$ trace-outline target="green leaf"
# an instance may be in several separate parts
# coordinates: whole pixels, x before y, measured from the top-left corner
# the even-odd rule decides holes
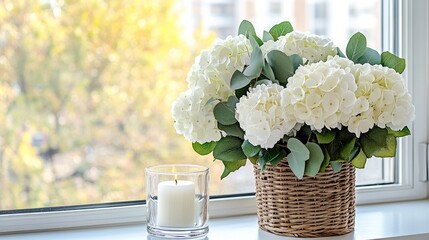
[[[367,157],[363,150],[361,149],[358,155],[351,161],[352,165],[356,167],[357,168],[362,168],[360,169],[364,168],[367,160]]]
[[[286,21],[284,21],[280,23],[273,26],[269,31],[275,41],[277,41],[280,36],[283,36],[293,31],[294,30],[290,22]]]
[[[242,147],[244,153],[248,158],[256,156],[259,152],[260,152],[261,148],[259,145],[257,146],[252,145],[248,140],[245,140],[242,145],[241,147]]]
[[[214,149],[213,154],[214,158],[224,161],[236,161],[244,159],[247,159],[241,147],[243,141],[240,139],[235,137],[229,136],[227,136],[218,141]]]
[[[339,162],[332,161],[330,162],[333,169],[334,173],[338,173],[340,170],[341,172],[342,164],[343,163]]]
[[[318,143],[321,144],[328,144],[332,142],[335,138],[336,134],[334,131],[325,130],[321,133],[315,131]]]
[[[209,142],[202,144],[201,144],[197,142],[192,143],[192,148],[193,146],[194,151],[201,155],[206,155],[212,152],[216,145],[216,142],[214,141],[210,142]]]
[[[246,159],[242,159],[244,160],[241,160],[230,162],[223,161],[224,167],[225,167],[223,172],[221,176],[221,179],[223,179],[228,176],[231,172],[233,172],[246,165]]]
[[[262,70],[264,63],[264,58],[262,52],[259,47],[257,47],[253,49],[250,59],[250,65],[244,70],[243,74],[251,79],[255,78],[259,76]]]
[[[250,157],[248,158],[251,163],[253,164],[257,164],[259,157],[260,156],[256,156],[254,157]]]
[[[331,159],[329,154],[327,150],[328,149],[323,148],[324,158],[322,165],[320,169],[320,172],[325,172],[326,167],[328,167]]]
[[[295,54],[294,54],[290,56],[289,57],[292,62],[294,70],[294,72],[297,70],[300,65],[303,65],[303,61],[301,57],[299,55]]]
[[[395,157],[396,153],[397,142],[395,137],[392,135],[387,135],[386,142],[387,142],[387,146],[384,148],[379,149],[379,150],[374,153],[374,156],[379,157]]]
[[[403,129],[399,131],[395,131],[389,128],[386,129],[388,129],[388,133],[389,135],[393,135],[395,137],[402,137],[407,136],[411,134],[409,129],[407,128],[409,127],[404,127]]]
[[[220,123],[224,125],[231,125],[237,122],[235,118],[235,107],[238,102],[238,98],[234,96],[232,96],[228,98],[227,102],[220,102],[214,107],[213,112],[216,120]]]
[[[256,37],[256,32],[254,27],[252,23],[247,20],[244,20],[240,23],[238,31],[239,36],[240,34],[245,35],[248,39],[251,36],[255,35]]]
[[[232,76],[230,85],[231,89],[236,90],[242,88],[246,86],[250,83],[251,80],[244,75],[243,73],[238,70],[236,70]]]
[[[312,177],[316,176],[319,171],[324,160],[324,155],[322,150],[318,144],[311,142],[307,142],[307,147],[310,153],[309,158],[306,162],[305,167],[305,175]]]
[[[265,158],[260,157],[258,160],[259,164],[261,168],[261,171],[265,171],[267,162],[263,159]]]
[[[276,78],[280,83],[281,85],[286,86],[287,82],[287,79],[292,76],[293,76],[294,72],[294,67],[293,63],[289,57],[284,53],[278,50],[271,50],[267,55],[267,59],[268,63],[271,67],[272,68]]]
[[[265,76],[271,80],[275,80],[275,76],[273,71],[269,64],[264,64],[263,69],[263,71],[262,71]]]
[[[262,46],[264,42],[256,35],[253,35],[253,36],[260,47],[261,46]]]
[[[338,137],[339,135],[339,140],[342,142],[347,142],[356,137],[357,136],[353,133],[350,133],[347,128],[342,128],[339,132]]]
[[[285,144],[291,137],[292,139],[292,136],[284,135],[282,139]]]
[[[375,50],[367,47],[363,55],[358,59],[357,58],[357,63],[359,63],[363,64],[368,63],[372,65],[381,64],[381,57],[379,53]]]
[[[368,158],[374,155],[374,153],[381,149],[386,147],[387,143],[386,139],[388,134],[387,129],[382,129],[378,127],[374,127],[374,128],[370,130],[366,133],[362,135],[360,140],[362,148],[362,149]]]
[[[247,93],[249,89],[250,85],[246,85],[245,87],[235,90],[235,95],[237,98],[238,99],[247,94]]]
[[[341,51],[339,47],[337,47],[337,55],[340,57],[345,58],[346,57],[342,51]]]
[[[305,169],[305,161],[309,160],[310,152],[306,146],[299,140],[295,138],[290,138],[287,143],[287,148],[291,151],[287,156],[288,162],[290,167],[292,171],[298,179],[302,179],[304,175]]]
[[[405,70],[406,64],[405,59],[399,57],[387,51],[386,51],[381,54],[381,63],[383,66],[391,68],[395,70],[396,72],[401,73]]]
[[[346,161],[351,160],[351,156],[352,150],[353,150],[355,146],[356,138],[353,138],[353,139],[346,143],[344,147],[341,149],[340,154],[340,158],[346,160]]]
[[[263,31],[263,41],[266,42],[272,40],[274,41],[274,39],[272,35],[268,32],[267,31]]]
[[[218,124],[218,128],[223,131],[225,131],[228,136],[232,136],[237,137],[241,139],[244,139],[244,132],[240,127],[238,122],[232,125],[223,125],[219,123]]]
[[[268,149],[263,153],[262,157],[264,160],[264,161],[268,163],[268,162],[273,166],[275,166],[282,160],[286,157],[286,153],[284,150],[277,147],[272,147],[274,148]]]
[[[361,33],[357,31],[350,39],[347,45],[346,50],[346,56],[354,62],[358,62],[357,61],[360,57],[364,55],[367,45],[366,37]]]

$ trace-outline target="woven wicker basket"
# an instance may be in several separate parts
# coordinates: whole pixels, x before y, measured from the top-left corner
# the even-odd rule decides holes
[[[259,165],[255,164],[254,170],[256,181],[256,197],[258,220],[259,224],[262,229],[272,233],[285,236],[306,237],[323,237],[347,234],[354,230],[355,219],[355,168],[349,164],[343,164],[342,170],[338,173],[334,173],[332,169],[328,168],[325,173],[320,173],[315,177],[305,177],[301,180],[297,179],[288,166],[287,161],[284,160],[275,167],[267,166],[265,171],[261,172]]]

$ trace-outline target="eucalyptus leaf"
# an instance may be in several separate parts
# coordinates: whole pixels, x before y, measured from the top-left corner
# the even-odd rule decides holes
[[[231,89],[236,90],[242,88],[246,86],[250,83],[251,80],[244,75],[243,73],[238,70],[236,70],[232,76],[230,85]]]
[[[383,66],[391,68],[395,70],[396,72],[401,73],[405,70],[406,64],[405,59],[399,57],[387,51],[386,51],[381,54],[381,63]]]
[[[360,169],[364,168],[367,160],[367,157],[363,150],[361,149],[358,155],[351,161],[352,165],[356,167],[356,168],[360,168]]]
[[[215,100],[216,102],[216,99],[212,97],[211,98],[210,97],[208,101],[207,99],[207,103],[206,101],[205,106],[207,106],[214,102]]]
[[[334,172],[335,173],[336,173],[340,172],[342,167],[342,163],[340,162],[331,161],[330,163]]]
[[[269,32],[265,31],[263,33],[263,41],[266,42],[272,40],[274,41],[274,38],[273,37]]]
[[[346,48],[346,54],[349,59],[356,63],[359,58],[364,55],[365,51],[367,47],[367,42],[366,38],[362,33],[358,32],[357,32],[350,38]]]
[[[381,64],[381,57],[379,53],[375,50],[367,47],[363,55],[358,59],[357,58],[357,63],[359,63],[363,64],[368,63],[372,65]]]
[[[284,36],[288,33],[292,32],[294,30],[290,22],[286,21],[284,21],[280,23],[273,26],[269,31],[275,41],[277,41],[280,36]]]
[[[208,143],[201,144],[197,142],[192,143],[192,148],[193,146],[194,151],[201,155],[206,155],[212,152],[216,145],[216,142],[214,141],[210,141],[212,142],[206,142]]]
[[[290,167],[292,171],[298,179],[302,179],[304,175],[305,169],[305,162],[309,159],[310,155],[310,152],[306,146],[299,140],[295,138],[290,138],[287,143],[287,146],[290,151],[290,152],[287,156],[288,162]]]
[[[337,55],[340,57],[345,58],[346,57],[342,51],[341,51],[339,47],[337,47]]]
[[[226,177],[232,172],[233,172],[246,165],[246,159],[242,159],[244,160],[241,160],[230,162],[223,161],[224,167],[225,167],[223,172],[221,176],[221,180],[222,179]]]
[[[240,34],[245,35],[248,39],[251,36],[256,35],[256,32],[254,27],[252,23],[247,20],[243,20],[240,24],[239,27],[238,32],[239,36]]]
[[[260,46],[261,46],[265,43],[256,35],[253,35],[253,36],[258,44]]]
[[[253,49],[250,59],[250,65],[244,70],[243,74],[251,79],[258,77],[261,73],[264,63],[264,58],[262,52],[259,47]]]
[[[257,146],[252,145],[248,140],[245,140],[242,145],[241,147],[242,147],[244,153],[248,158],[253,157],[257,155],[258,155],[261,150],[261,147],[259,145]]]
[[[230,136],[226,136],[226,137],[220,139],[217,143],[213,151],[213,155],[215,159],[218,159],[224,161],[231,161],[229,162],[236,161],[246,159],[247,159],[241,147],[243,141],[241,139],[234,137]]]
[[[230,125],[223,125],[219,123],[218,124],[218,128],[223,131],[229,136],[232,136],[237,137],[241,139],[244,139],[244,134],[245,134],[242,128],[240,128],[238,121],[237,123]]]
[[[228,98],[227,102],[220,102],[214,107],[213,112],[216,120],[220,123],[224,125],[231,125],[237,122],[235,118],[235,107],[238,102],[238,98],[234,96],[232,96]]]
[[[294,70],[294,72],[297,70],[300,65],[303,65],[303,61],[301,57],[297,54],[294,54],[290,56],[289,57],[292,62]]]
[[[263,69],[263,71],[262,71],[265,76],[271,80],[275,80],[275,76],[273,71],[269,64],[264,64]]]
[[[316,176],[319,171],[324,160],[324,155],[322,150],[318,144],[311,142],[307,142],[307,147],[310,153],[309,158],[306,162],[305,167],[305,175],[312,177]]]
[[[253,50],[251,51],[254,52],[252,51],[256,49],[260,49],[257,39],[257,37],[255,37],[256,35],[252,36],[250,36],[249,39],[251,45]]]
[[[271,50],[267,55],[267,59],[268,63],[271,67],[277,80],[279,81],[281,85],[286,86],[287,82],[287,79],[292,76],[293,76],[294,72],[294,66],[292,60],[284,53],[278,50]]]
[[[387,143],[386,139],[388,134],[387,129],[383,129],[378,127],[374,127],[374,128],[368,131],[368,132],[361,135],[360,141],[362,149],[368,158],[374,155],[374,153],[378,151],[379,149],[387,147]]]

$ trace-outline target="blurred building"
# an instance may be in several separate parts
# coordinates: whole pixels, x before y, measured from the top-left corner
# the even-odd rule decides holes
[[[262,30],[268,30],[273,25],[282,21],[287,20],[291,22],[296,30],[314,33],[320,35],[326,35],[333,39],[336,44],[344,49],[350,36],[358,30],[365,34],[368,40],[368,46],[372,47],[377,49],[381,47],[381,0],[362,0],[358,1],[332,0],[269,0],[265,1],[249,0],[179,0],[180,5],[183,12],[183,19],[187,34],[191,33],[200,27],[203,31],[210,32],[215,32],[219,38],[224,38],[229,35],[235,35],[237,31],[239,23],[244,19],[250,20],[254,25],[258,34],[262,37]]]

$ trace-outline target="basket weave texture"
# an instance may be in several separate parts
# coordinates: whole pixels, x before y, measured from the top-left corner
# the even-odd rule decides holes
[[[265,171],[261,172],[259,164],[254,164],[254,170],[256,182],[256,197],[258,220],[259,225],[262,229],[275,234],[284,236],[305,237],[323,237],[347,234],[353,231],[355,222],[355,168],[350,164],[343,164],[342,169],[339,173],[334,173],[331,167],[326,169],[325,173],[319,173],[314,177],[305,177],[301,180],[297,179],[289,167],[285,159],[274,167],[267,165]]]

